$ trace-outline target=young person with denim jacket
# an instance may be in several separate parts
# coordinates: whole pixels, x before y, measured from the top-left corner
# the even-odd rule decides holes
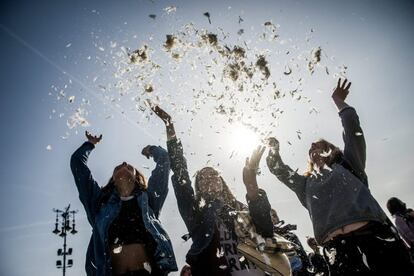
[[[88,275],[97,275],[101,276],[118,275],[132,276],[145,275],[166,275],[170,272],[178,270],[171,242],[166,232],[162,226],[158,218],[168,192],[168,183],[170,164],[167,151],[158,146],[146,146],[141,153],[148,158],[152,157],[156,163],[156,167],[147,182],[143,174],[128,163],[124,162],[116,167],[108,184],[101,189],[94,179],[87,165],[89,155],[102,138],[86,133],[87,141],[72,154],[70,165],[79,194],[79,198],[85,209],[89,223],[92,227],[92,234],[88,248],[85,267]]]
[[[351,83],[347,84],[347,79],[343,83],[339,78],[338,85],[331,96],[338,109],[344,131],[343,136],[345,146],[343,151],[325,140],[320,140],[312,144],[309,151],[310,169],[305,175],[301,175],[282,162],[279,152],[279,143],[275,138],[271,138],[272,147],[267,158],[268,167],[275,176],[295,193],[303,206],[308,210],[313,226],[316,241],[324,247],[324,252],[328,262],[331,275],[410,275],[411,270],[408,253],[403,243],[396,234],[389,220],[369,190],[367,177],[365,173],[366,146],[364,137],[356,111],[345,102]]]

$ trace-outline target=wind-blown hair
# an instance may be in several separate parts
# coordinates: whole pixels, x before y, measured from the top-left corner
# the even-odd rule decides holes
[[[315,143],[320,143],[323,147],[323,151],[327,152],[331,151],[329,155],[326,157],[325,164],[330,167],[331,165],[340,161],[343,157],[343,152],[337,147],[324,139],[320,139]],[[308,168],[306,172],[305,171],[304,176],[309,177],[315,171],[316,167],[313,161],[312,160],[310,155],[309,154],[308,164]]]

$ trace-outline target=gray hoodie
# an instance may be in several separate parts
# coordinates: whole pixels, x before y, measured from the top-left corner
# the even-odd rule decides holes
[[[268,166],[271,172],[283,183],[295,192],[301,203],[309,212],[313,227],[315,237],[318,243],[322,244],[329,234],[342,227],[356,222],[365,221],[372,221],[385,222],[387,218],[384,212],[369,191],[367,177],[365,173],[366,147],[364,136],[360,125],[358,116],[354,108],[347,107],[338,112],[344,129],[343,138],[345,144],[343,162],[335,163],[329,168],[321,169],[320,174],[312,175],[308,177],[301,175],[282,162],[279,152],[271,152],[267,159]]]

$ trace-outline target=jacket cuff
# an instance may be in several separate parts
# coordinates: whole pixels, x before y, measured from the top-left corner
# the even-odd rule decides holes
[[[355,107],[350,106],[346,106],[342,108],[338,113],[341,117],[342,115],[345,111],[349,109],[354,111],[355,112],[356,112],[354,108]]]
[[[246,200],[249,206],[250,207],[255,209],[264,211],[266,209],[270,209],[270,204],[268,200],[267,195],[265,191],[261,189],[259,189],[257,198],[253,200],[250,200],[246,193]]]
[[[94,149],[95,147],[95,145],[91,142],[87,141],[81,146],[84,147],[87,149]]]

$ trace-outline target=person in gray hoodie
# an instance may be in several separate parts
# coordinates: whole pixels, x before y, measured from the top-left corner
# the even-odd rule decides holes
[[[309,171],[302,176],[282,162],[279,152],[279,143],[276,138],[270,138],[269,143],[271,147],[267,159],[267,163],[270,170],[276,177],[296,194],[301,204],[308,210],[313,226],[316,241],[323,246],[323,250],[328,263],[331,275],[411,275],[412,269],[407,249],[396,233],[389,220],[369,190],[367,176],[365,172],[366,150],[366,145],[363,133],[356,110],[345,102],[351,83],[340,79],[332,95],[333,100],[338,109],[343,128],[344,151],[323,139],[313,142],[309,150]]]

